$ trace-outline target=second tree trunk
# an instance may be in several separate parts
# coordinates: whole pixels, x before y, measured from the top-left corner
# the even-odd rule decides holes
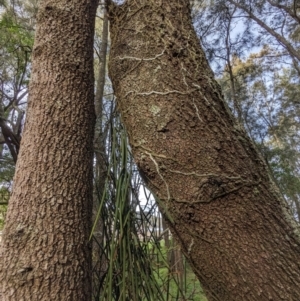
[[[192,25],[188,0],[137,1],[127,0],[122,6],[110,5],[111,27],[111,48],[109,68],[121,115],[127,130],[135,160],[144,179],[159,201],[160,208],[167,220],[173,234],[181,244],[181,248],[201,282],[209,300],[234,301],[300,300],[300,247],[299,230],[269,177],[266,167],[246,134],[237,124],[224,103],[221,91],[208,64]]]

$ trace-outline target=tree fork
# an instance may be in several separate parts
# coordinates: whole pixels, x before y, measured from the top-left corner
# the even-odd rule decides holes
[[[88,241],[91,228],[92,202],[92,171],[94,116],[93,39],[95,15],[98,0],[44,0],[40,1],[35,42],[34,48],[27,117],[14,179],[14,186],[9,205],[3,239],[0,252],[0,299],[4,301],[44,301],[48,300],[73,301],[91,300],[91,247]]]
[[[223,100],[220,88],[214,78],[192,25],[188,0],[128,0],[120,6],[109,5],[111,24],[111,45],[109,70],[122,119],[126,127],[135,160],[148,186],[157,197],[160,208],[168,222],[173,234],[180,243],[184,253],[202,284],[209,300],[230,301],[300,300],[300,239],[299,228],[289,213],[288,209],[269,176],[267,169],[251,141],[235,121]]]

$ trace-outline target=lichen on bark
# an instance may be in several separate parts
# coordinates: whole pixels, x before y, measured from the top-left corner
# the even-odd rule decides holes
[[[224,102],[220,88],[214,78],[192,25],[188,0],[136,1],[128,0],[122,6],[110,6],[111,32],[111,45],[109,70],[122,119],[126,127],[135,160],[146,183],[156,196],[161,210],[168,222],[173,234],[181,244],[182,249],[200,280],[210,300],[252,300],[299,300],[300,266],[300,249],[299,228],[288,213],[288,209],[271,180],[267,170],[254,145],[235,121]]]

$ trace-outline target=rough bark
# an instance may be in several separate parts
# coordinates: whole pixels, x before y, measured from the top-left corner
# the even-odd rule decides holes
[[[223,101],[220,89],[208,64],[192,25],[189,6],[186,0],[128,0],[121,6],[110,5],[111,31],[111,45],[109,70],[122,118],[127,130],[135,160],[146,182],[159,201],[160,208],[168,222],[173,234],[181,244],[181,248],[201,282],[209,300],[229,301],[300,300],[300,241],[299,230],[271,180],[263,161],[247,136],[237,125]]]
[[[93,58],[93,45],[94,19],[97,0],[45,0],[40,1],[34,50],[27,117],[15,174],[13,191],[10,199],[0,256],[0,299],[5,301],[91,300],[91,247],[88,241],[91,228],[92,202],[92,166],[94,119]]]

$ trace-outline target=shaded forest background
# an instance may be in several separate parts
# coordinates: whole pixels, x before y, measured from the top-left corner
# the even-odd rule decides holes
[[[225,99],[241,127],[245,129],[262,155],[274,180],[278,186],[296,220],[300,221],[299,139],[300,45],[300,7],[295,1],[259,0],[253,1],[217,0],[213,1],[191,1],[194,25],[202,45],[221,86]],[[201,287],[182,256],[179,248],[173,240],[156,206],[154,198],[144,186],[133,161],[125,130],[116,111],[113,91],[106,70],[106,58],[109,54],[108,20],[103,3],[99,3],[96,25],[94,52],[96,87],[95,96],[96,124],[94,146],[94,226],[92,235],[93,243],[93,293],[95,300],[186,300],[205,300]],[[0,231],[4,226],[6,209],[13,182],[14,169],[18,154],[26,112],[26,106],[31,67],[30,60],[33,43],[38,0],[2,1],[0,3],[0,141]]]

